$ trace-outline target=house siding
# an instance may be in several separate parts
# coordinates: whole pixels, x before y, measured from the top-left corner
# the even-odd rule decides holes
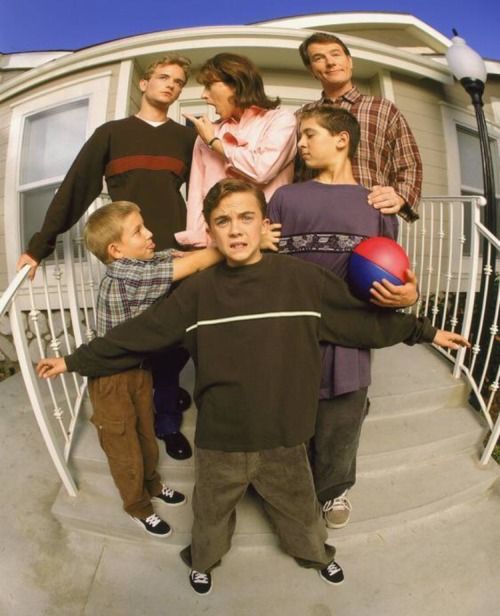
[[[5,172],[8,148],[9,133],[13,107],[28,98],[45,95],[50,89],[72,84],[77,79],[99,75],[106,71],[111,72],[109,94],[106,109],[106,120],[113,120],[116,94],[119,64],[112,64],[97,67],[77,73],[73,73],[63,78],[52,80],[8,100],[0,104],[0,289],[5,289],[8,283],[6,256],[4,215],[5,209],[4,198]],[[61,89],[61,100],[63,100],[65,90]]]

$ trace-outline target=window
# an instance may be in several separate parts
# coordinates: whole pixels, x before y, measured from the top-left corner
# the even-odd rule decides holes
[[[448,188],[448,194],[452,196],[483,194],[482,164],[476,118],[474,112],[446,103],[441,103],[447,164]],[[494,171],[497,209],[497,217],[500,204],[500,126],[488,121],[488,131]],[[466,209],[464,213],[465,235],[464,255],[470,256],[471,237],[470,226],[471,215]],[[460,230],[457,223],[455,238],[460,237]]]
[[[470,128],[457,125],[457,132],[460,166],[460,194],[465,195],[475,195],[484,193],[484,188],[481,155],[479,137],[478,133]],[[498,151],[499,144],[495,139],[490,137],[490,148],[492,159],[496,195],[497,225],[499,220],[500,210],[500,161]],[[470,211],[466,209],[465,216],[465,228],[468,229],[471,223]],[[470,238],[468,234],[464,248],[466,254],[470,254]]]
[[[43,222],[46,211],[57,188],[78,152],[85,141],[88,111],[88,98],[58,106],[47,111],[32,114],[25,119],[21,150],[21,156],[19,170],[19,184],[21,219],[21,236],[23,245],[26,245],[33,233],[39,230]]]
[[[49,84],[43,89],[16,102],[12,107],[7,156],[5,188],[5,219],[8,223],[5,228],[5,239],[9,278],[14,275],[16,262],[31,235],[39,230],[52,197],[84,142],[97,126],[105,122],[111,74],[109,70],[89,75],[82,74],[69,81],[61,81],[55,85]]]

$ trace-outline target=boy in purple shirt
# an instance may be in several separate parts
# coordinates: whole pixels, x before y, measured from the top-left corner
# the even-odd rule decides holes
[[[308,167],[318,171],[314,180],[282,187],[275,194],[269,204],[268,215],[273,222],[282,224],[279,251],[320,265],[345,279],[350,254],[357,244],[368,237],[381,236],[397,239],[397,216],[383,214],[368,204],[369,190],[358,184],[353,177],[351,161],[356,151],[360,134],[358,121],[350,112],[325,104],[305,107],[299,114],[299,153]],[[322,349],[322,378],[315,436],[310,450],[317,494],[322,506],[327,525],[331,528],[340,528],[348,523],[352,507],[346,493],[355,484],[356,468],[356,457],[362,423],[367,410],[367,389],[370,382],[370,351],[323,344]],[[417,298],[415,276],[408,271],[408,283],[400,288],[388,283],[376,284],[372,292],[373,302],[383,307],[401,307],[413,304]]]

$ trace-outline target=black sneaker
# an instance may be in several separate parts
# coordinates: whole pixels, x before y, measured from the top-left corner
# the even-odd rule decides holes
[[[154,536],[164,538],[169,537],[172,531],[169,525],[156,514],[155,513],[144,519],[139,518],[131,516],[134,521],[140,526],[148,533]]]
[[[162,491],[158,494],[152,497],[151,501],[161,502],[171,506],[176,506],[184,504],[187,500],[185,495],[163,484]]]
[[[338,585],[344,582],[344,574],[342,568],[334,561],[333,561],[324,568],[318,571],[320,577],[326,582],[333,585]]]
[[[192,403],[192,399],[189,393],[184,389],[179,387],[177,405],[177,409],[182,412],[189,409]]]
[[[202,573],[192,569],[189,575],[189,579],[191,586],[196,593],[200,595],[207,595],[211,592],[212,586],[212,581],[210,573]]]

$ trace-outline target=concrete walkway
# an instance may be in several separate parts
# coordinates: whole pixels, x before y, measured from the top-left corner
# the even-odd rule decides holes
[[[178,558],[178,546],[115,540],[88,533],[64,532],[49,512],[59,489],[59,483],[31,412],[19,375],[0,383],[0,430],[2,437],[0,476],[6,497],[0,513],[0,616],[252,616],[470,616],[499,614],[500,601],[500,490],[497,485],[483,496],[430,517],[376,533],[348,536],[337,541],[338,559],[346,572],[346,581],[341,587],[332,587],[322,582],[314,571],[302,570],[275,546],[235,547],[225,558],[222,567],[215,570],[213,593],[201,599],[189,587],[186,568]]]

